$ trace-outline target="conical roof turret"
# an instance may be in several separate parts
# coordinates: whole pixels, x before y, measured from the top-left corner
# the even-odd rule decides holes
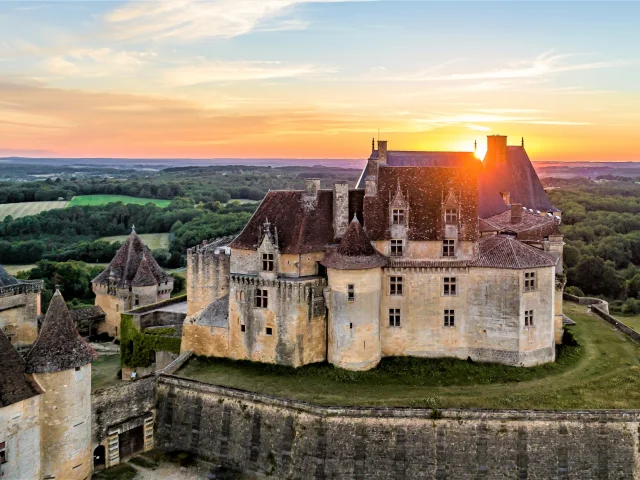
[[[97,355],[93,348],[80,336],[75,326],[70,313],[60,292],[56,289],[51,301],[37,339],[26,356],[27,364],[26,373],[49,373],[62,371],[83,366],[91,362]]]
[[[355,215],[346,232],[337,248],[330,250],[325,258],[321,263],[328,268],[347,270],[368,269],[381,267],[387,264],[387,259],[374,248],[362,226]]]
[[[30,383],[25,375],[26,363],[15,349],[1,328],[0,330],[0,372],[3,372],[0,376],[0,408],[10,405],[34,396],[38,394],[34,386]]]
[[[0,265],[0,289],[1,287],[17,285],[21,282],[8,273],[2,265]]]

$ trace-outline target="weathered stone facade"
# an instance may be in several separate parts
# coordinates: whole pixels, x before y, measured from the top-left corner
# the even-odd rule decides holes
[[[42,396],[38,395],[0,408],[0,445],[4,444],[0,451],[4,450],[6,463],[0,463],[0,478],[13,479],[42,479],[41,456],[41,416]]]
[[[161,376],[157,388],[158,422],[156,428],[156,447],[171,451],[187,451],[212,464],[212,470],[222,468],[240,475],[287,479],[410,479],[419,478],[460,480],[481,478],[590,480],[595,479],[640,479],[640,411],[500,411],[322,407],[224,388],[183,379]]]
[[[35,281],[24,281],[18,280],[8,274],[0,264],[0,328],[15,347],[22,347],[32,344],[37,337],[38,331],[37,319],[41,312],[41,291],[43,287],[43,282],[39,280]]]
[[[271,191],[240,235],[226,249],[216,244],[199,246],[188,251],[189,316],[184,323],[182,352],[295,366],[326,360],[345,369],[364,370],[372,368],[385,356],[451,357],[529,367],[555,360],[555,345],[562,340],[562,238],[558,229],[558,212],[550,206],[544,215],[520,204],[506,204],[516,198],[545,206],[548,200],[522,147],[508,148],[504,137],[491,137],[488,167],[482,165],[471,153],[388,151],[386,142],[380,142],[363,173],[365,189],[350,190],[346,183],[336,183],[331,191],[320,189],[320,180],[308,180],[304,191]],[[511,192],[499,192],[486,184],[488,168],[528,172],[528,180],[521,185],[507,179]],[[482,211],[499,212],[483,219]]]

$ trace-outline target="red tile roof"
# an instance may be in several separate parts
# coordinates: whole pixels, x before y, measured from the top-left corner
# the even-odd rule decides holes
[[[479,255],[477,260],[469,262],[469,266],[474,267],[500,268],[511,269],[520,269],[546,267],[556,266],[557,258],[548,253],[523,243],[511,237],[499,235],[482,238],[479,242]]]
[[[60,292],[57,289],[52,298],[37,339],[27,354],[27,365],[26,372],[31,373],[47,373],[63,371],[82,366],[92,362],[97,355],[93,348],[81,338],[76,328],[71,315]]]
[[[529,212],[523,210],[521,220],[517,223],[511,223],[511,211],[507,211],[480,221],[480,232],[514,232],[519,240],[540,240],[550,235],[560,235],[559,225],[556,218]]]
[[[345,270],[369,269],[381,267],[387,264],[387,259],[374,248],[359,221],[354,217],[340,243],[337,248],[333,248],[329,250],[325,259],[321,262],[324,267]]]

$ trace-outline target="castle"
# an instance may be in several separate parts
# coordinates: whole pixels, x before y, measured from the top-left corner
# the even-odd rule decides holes
[[[325,360],[344,369],[365,370],[375,367],[383,357],[405,355],[428,357],[452,357],[527,367],[555,360],[555,345],[562,340],[563,240],[559,232],[560,212],[552,206],[522,145],[508,147],[506,136],[488,136],[487,154],[481,163],[472,152],[391,151],[383,140],[373,149],[356,188],[350,189],[347,183],[336,183],[331,190],[320,189],[320,180],[307,180],[305,191],[270,191],[242,232],[227,248],[208,243],[187,251],[188,314],[183,327],[182,350],[201,355],[281,364],[296,367]]]
[[[61,294],[56,290],[36,339],[26,355],[26,360],[19,354],[6,335],[0,330],[0,365],[2,369],[0,380],[0,476],[4,478],[27,479],[33,478],[81,480],[89,478],[93,469],[91,426],[91,363],[97,354],[79,335]]]
[[[24,281],[13,278],[0,264],[0,328],[14,347],[24,347],[33,343],[37,337],[38,331],[37,318],[41,313],[41,293],[43,286],[43,282],[39,280],[35,281]]]

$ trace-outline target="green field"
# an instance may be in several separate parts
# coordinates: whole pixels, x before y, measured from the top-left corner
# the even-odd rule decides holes
[[[18,218],[31,215],[35,215],[41,212],[58,208],[65,208],[69,202],[65,201],[44,201],[42,202],[26,202],[18,203],[0,204],[0,221],[2,221],[5,217],[10,215],[14,218]]]
[[[166,207],[170,204],[170,200],[165,200],[117,195],[82,195],[73,197],[67,206],[98,206],[116,202],[121,202],[125,204],[137,204],[144,205],[148,203],[152,203],[160,207]]]
[[[7,272],[11,275],[15,276],[18,272],[23,271],[28,271],[36,267],[36,264],[16,265],[11,265],[3,264],[3,266]],[[108,264],[104,263],[93,263],[91,264],[85,264],[88,266],[99,266],[105,269]]]
[[[367,372],[351,372],[323,364],[306,366],[298,369],[272,365],[200,357],[192,359],[177,375],[201,381],[326,405],[405,406],[436,408],[448,407],[506,409],[640,409],[640,346],[582,306],[565,302],[565,313],[577,323],[569,329],[581,345],[560,347],[556,363],[530,368],[511,367],[449,359],[423,359],[404,357],[383,359],[378,369]]]
[[[149,249],[153,250],[158,249],[163,249],[168,250],[170,243],[170,233],[155,233],[151,234],[138,234],[138,235]],[[122,235],[120,236],[116,236],[102,237],[97,240],[101,240],[111,242],[124,242],[128,237],[128,235]]]

